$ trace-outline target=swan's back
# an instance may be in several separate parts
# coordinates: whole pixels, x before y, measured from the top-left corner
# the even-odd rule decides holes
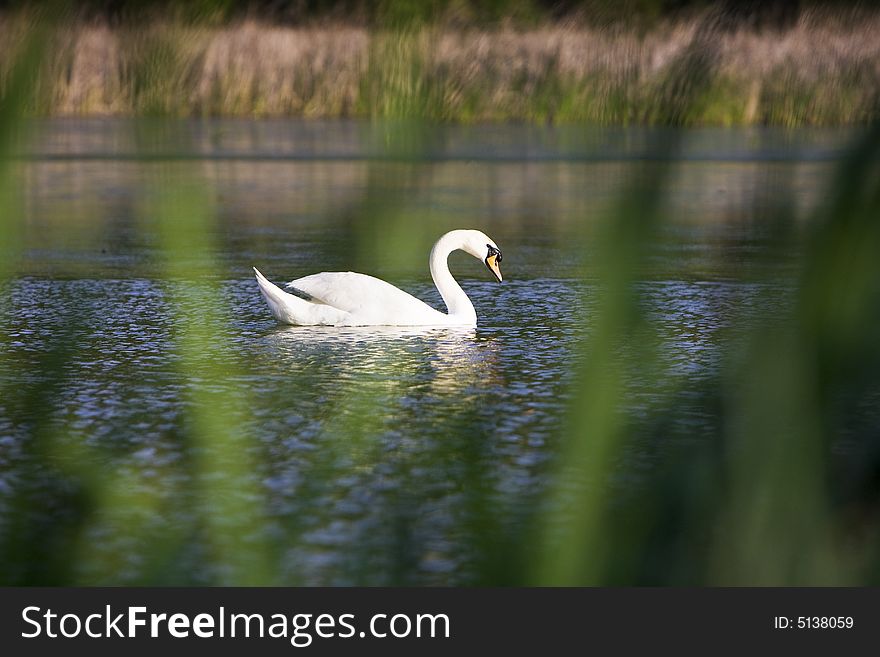
[[[350,325],[380,325],[384,324],[437,325],[450,324],[449,317],[402,290],[380,279],[368,275],[352,272],[322,272],[297,279],[284,286],[294,294],[310,303],[326,305],[348,314],[344,323]]]

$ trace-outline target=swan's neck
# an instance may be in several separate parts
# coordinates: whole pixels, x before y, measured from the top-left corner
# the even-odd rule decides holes
[[[450,273],[448,266],[448,257],[451,252],[462,247],[461,241],[454,231],[443,236],[433,247],[430,257],[430,271],[434,282],[445,304],[451,317],[466,319],[476,324],[476,313],[472,303],[461,287]]]

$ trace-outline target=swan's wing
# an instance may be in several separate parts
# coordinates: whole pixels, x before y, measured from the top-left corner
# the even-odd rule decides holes
[[[356,318],[373,323],[398,323],[402,320],[424,323],[441,320],[445,315],[432,308],[417,298],[382,280],[368,275],[351,272],[324,272],[293,280],[285,286],[288,291],[314,303],[321,303],[351,314]]]
[[[262,294],[266,301],[274,317],[281,323],[300,325],[337,325],[344,324],[348,319],[348,313],[344,312],[325,304],[310,302],[297,295],[289,294],[266,279],[258,270],[254,268],[256,279]]]

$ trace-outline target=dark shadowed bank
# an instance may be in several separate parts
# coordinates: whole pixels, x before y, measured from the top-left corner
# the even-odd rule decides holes
[[[861,3],[730,3],[596,2],[541,3],[523,2],[396,2],[234,3],[92,2],[79,5],[52,39],[48,60],[36,79],[37,93],[25,108],[28,115],[124,115],[399,118],[417,104],[424,119],[459,122],[522,121],[616,125],[861,125],[876,118],[880,102],[880,13]],[[39,5],[12,2],[0,16],[0,92],[6,93],[9,72],[25,32],[40,13]],[[679,93],[673,63],[690,52],[699,57],[707,81],[683,112],[664,111]],[[698,31],[711,27],[711,51],[697,41]]]

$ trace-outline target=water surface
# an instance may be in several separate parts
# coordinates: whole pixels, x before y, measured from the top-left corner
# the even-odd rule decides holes
[[[4,566],[7,581],[99,583],[222,583],[194,502],[193,471],[203,446],[188,441],[188,409],[198,388],[221,393],[236,401],[251,489],[226,491],[260,510],[257,543],[268,537],[277,565],[273,582],[296,584],[458,584],[485,581],[484,542],[523,531],[533,520],[563,439],[581,347],[593,327],[598,295],[596,229],[640,165],[665,169],[664,227],[639,266],[637,293],[659,340],[660,361],[674,384],[662,387],[637,372],[627,381],[628,411],[634,418],[675,405],[676,437],[648,436],[607,474],[622,497],[672,452],[714,440],[720,417],[700,400],[700,391],[722,368],[724,351],[757,318],[785,308],[799,253],[772,253],[771,228],[783,210],[794,227],[808,223],[846,136],[835,132],[691,131],[675,164],[654,155],[652,131],[580,131],[522,126],[443,128],[417,138],[418,151],[384,148],[380,129],[355,122],[224,121],[174,124],[158,137],[126,121],[58,121],[44,124],[19,158],[24,229],[13,278],[3,291],[0,423],[0,531],[31,531],[57,537],[58,527],[79,527],[70,560],[42,569],[25,556]],[[505,282],[497,285],[479,261],[453,254],[450,267],[474,302],[480,322],[475,330],[278,327],[265,307],[249,270],[254,264],[277,282],[319,271],[356,269],[385,278],[441,309],[427,270],[427,254],[436,236],[458,227],[481,228],[503,249]],[[150,176],[163,166],[188,170],[216,212],[214,264],[199,280],[168,280],[149,200]],[[219,319],[214,344],[204,351],[205,373],[182,368],[173,297],[187,287],[203,294],[187,313]],[[138,504],[120,505],[117,521],[82,514],[91,494],[76,484],[84,469],[119,477]],[[372,211],[394,218],[383,229],[411,240],[401,253],[381,231],[365,242],[360,217]]]

